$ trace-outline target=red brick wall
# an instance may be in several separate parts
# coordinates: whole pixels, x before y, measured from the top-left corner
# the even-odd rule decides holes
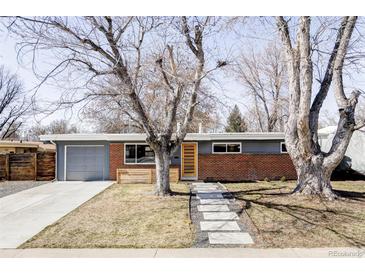
[[[219,154],[199,154],[198,165],[198,172],[199,180],[205,180],[207,179],[225,181],[261,180],[266,177],[270,179],[279,179],[284,176],[288,179],[296,179],[296,173],[291,160],[288,154]],[[110,179],[115,181],[117,168],[155,168],[155,165],[124,165],[124,143],[111,143],[110,148],[109,169]]]
[[[199,164],[199,173],[198,175],[200,180],[208,180],[234,181],[251,180],[261,180],[266,177],[270,179],[279,179],[284,176],[288,179],[296,179],[296,172],[292,162],[288,154],[236,154],[232,155],[224,154],[200,154],[198,162]]]
[[[109,146],[109,176],[111,180],[116,180],[116,170],[119,166],[123,165],[123,158],[124,144],[118,143],[111,143]]]
[[[124,162],[124,143],[110,143],[109,152],[109,174],[110,180],[116,180],[116,170],[119,168],[141,168],[148,169],[150,168],[152,169],[156,168],[154,164],[141,164],[135,165],[131,164],[125,165]],[[177,166],[170,166],[173,167],[179,167]]]

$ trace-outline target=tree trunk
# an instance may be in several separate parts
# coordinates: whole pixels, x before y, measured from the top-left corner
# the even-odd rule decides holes
[[[170,188],[169,175],[170,159],[170,155],[166,150],[162,149],[159,150],[161,151],[155,151],[156,174],[156,195],[161,196],[166,196],[170,194],[171,192]]]
[[[301,194],[306,195],[314,195],[326,198],[332,200],[336,198],[336,194],[333,192],[330,181],[330,178],[333,170],[327,167],[323,166],[323,161],[319,161],[321,160],[315,162],[313,161],[302,163],[296,167],[298,178],[297,185],[293,192],[293,194],[297,195]]]

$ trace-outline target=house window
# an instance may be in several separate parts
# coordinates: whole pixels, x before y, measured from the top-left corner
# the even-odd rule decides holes
[[[285,142],[281,142],[280,145],[280,152],[283,153],[288,153],[287,150]]]
[[[241,143],[213,143],[212,148],[213,153],[216,154],[222,153],[223,154],[230,154],[241,153]]]
[[[154,153],[153,151],[148,145],[144,144],[126,144],[125,147],[125,163],[128,164],[151,164],[155,163]]]

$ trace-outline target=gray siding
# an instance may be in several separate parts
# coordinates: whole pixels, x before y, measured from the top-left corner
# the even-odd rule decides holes
[[[171,159],[171,164],[174,165],[180,165],[181,161],[181,146],[179,146],[177,150],[174,154],[172,158]]]
[[[198,144],[198,153],[201,154],[211,154],[212,152],[212,142],[208,141],[200,141]]]
[[[104,153],[105,157],[104,162],[104,179],[107,180],[109,179],[109,142],[97,141],[59,141],[57,143],[56,141],[57,147],[57,180],[61,181],[65,181],[65,176],[64,172],[65,166],[64,167],[65,161],[65,146],[70,145],[104,145]]]
[[[280,141],[279,139],[278,141],[272,140],[264,140],[260,141],[252,140],[249,140],[242,142],[242,152],[245,153],[270,154],[280,154],[280,143],[284,141],[284,140]]]
[[[212,152],[212,144],[215,143],[220,143],[239,142],[241,143],[242,151],[242,153],[271,154],[280,154],[280,143],[284,141],[285,140],[252,140],[238,141],[231,140],[229,141],[203,141],[199,142],[199,149],[198,147],[199,154],[211,154]]]

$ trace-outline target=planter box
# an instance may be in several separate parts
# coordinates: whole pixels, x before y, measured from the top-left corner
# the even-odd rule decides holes
[[[121,184],[132,183],[138,183],[151,184],[156,182],[156,170],[154,169],[143,169],[137,168],[139,169],[128,168],[130,169],[117,169],[117,183],[123,183]],[[179,169],[177,168],[170,168],[170,183],[177,183],[179,179]]]

